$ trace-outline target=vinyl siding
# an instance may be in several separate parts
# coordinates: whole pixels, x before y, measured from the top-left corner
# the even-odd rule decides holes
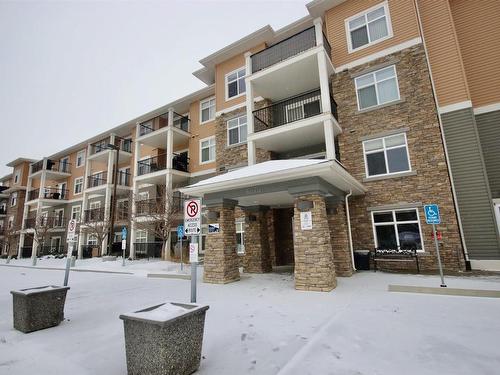
[[[482,148],[484,160],[488,177],[491,194],[493,199],[497,199],[500,198],[500,111],[496,111],[478,115],[475,117]]]
[[[450,6],[457,35],[473,106],[477,107],[500,102],[500,21],[500,0],[481,0],[480,2],[467,0],[451,0]]]
[[[490,194],[483,162],[480,143],[477,132],[473,114],[471,108],[458,111],[442,114],[442,121],[458,203],[468,252],[471,259],[500,259],[500,252],[496,227]]]

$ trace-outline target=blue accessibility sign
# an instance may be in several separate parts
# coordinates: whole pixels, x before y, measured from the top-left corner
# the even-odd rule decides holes
[[[437,204],[430,204],[424,206],[424,210],[427,224],[441,224],[439,208]]]
[[[122,240],[126,240],[127,236],[127,231],[126,227],[123,227],[122,230]]]
[[[178,237],[181,237],[181,239],[184,235],[184,227],[183,225],[179,225],[177,228],[177,233]]]

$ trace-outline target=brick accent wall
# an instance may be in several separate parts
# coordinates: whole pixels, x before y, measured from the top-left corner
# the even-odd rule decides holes
[[[255,273],[262,273],[271,272],[272,268],[270,253],[267,218],[268,216],[268,209],[264,208],[258,208],[258,210],[253,209],[245,211],[245,254],[243,262],[244,272]]]
[[[344,203],[339,203],[334,207],[328,209],[328,220],[330,231],[333,255],[333,259],[335,266],[336,275],[342,277],[349,277],[353,275],[352,261],[349,243],[346,212]]]
[[[436,203],[440,205],[443,222],[437,229],[443,233],[442,257],[445,269],[455,270],[464,268],[464,262],[456,215],[437,115],[423,46],[418,45],[376,60],[348,71],[344,71],[332,76],[332,87],[335,100],[338,104],[339,122],[343,129],[343,133],[339,135],[339,140],[342,162],[350,173],[367,187],[368,191],[364,197],[352,197],[351,213],[354,244],[354,249],[371,249],[375,246],[370,213],[366,208],[401,203]],[[369,181],[365,180],[365,167],[361,137],[372,135],[401,128],[408,128],[407,135],[411,167],[417,175]],[[358,112],[355,87],[352,75],[384,63],[395,63],[402,102],[364,112]],[[437,264],[433,241],[431,237],[432,227],[425,224],[423,208],[418,206],[425,252],[420,255],[423,270],[437,270]]]
[[[295,202],[294,217],[295,244],[294,248],[295,268],[295,288],[300,290],[317,291],[330,291],[336,287],[336,278],[330,234],[330,230],[327,217],[325,200],[322,196],[315,194],[311,194],[298,197]],[[307,200],[313,202],[313,207],[311,208],[313,225],[311,230],[301,230],[300,213],[297,207],[298,200]]]
[[[234,205],[221,204],[220,206],[208,207],[208,213],[212,212],[219,215],[219,218],[210,222],[218,222],[220,226],[220,232],[208,234],[206,238],[206,246],[204,262],[204,282],[209,283],[223,284],[239,280],[240,278],[238,265],[239,259],[236,250],[236,246]]]

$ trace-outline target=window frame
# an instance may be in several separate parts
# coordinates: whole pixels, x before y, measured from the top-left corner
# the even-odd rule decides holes
[[[81,205],[74,205],[76,206],[72,206],[71,211],[71,219],[75,219],[77,221],[75,222],[80,222],[81,218],[81,209],[82,209]],[[74,217],[75,212],[78,212],[78,214],[77,218]]]
[[[212,163],[216,161],[216,137],[214,136],[210,136],[199,140],[199,164],[202,165]],[[209,160],[205,161],[202,160],[203,155],[202,154],[203,148],[202,144],[207,141],[211,141],[212,139],[214,142],[214,146],[213,144],[214,150],[214,158]]]
[[[18,192],[14,192],[11,194],[10,201],[10,207],[15,207],[17,205],[18,199]]]
[[[211,97],[200,100],[199,107],[199,124],[202,125],[215,120],[216,114],[216,98],[215,96],[211,96]],[[204,103],[211,102],[212,100],[214,101],[213,108],[214,106],[213,117],[214,118],[209,118],[208,120],[204,121],[202,119],[202,110],[203,112],[202,105]]]
[[[80,168],[85,165],[86,161],[86,150],[81,150],[77,152],[75,162],[76,168]],[[81,161],[80,165],[79,163],[79,158]]]
[[[365,176],[367,179],[380,177],[391,176],[395,176],[406,173],[412,172],[412,168],[408,145],[408,142],[406,132],[402,132],[381,137],[373,138],[362,141],[363,154],[365,167]],[[395,172],[389,172],[389,167],[387,154],[387,150],[401,148],[406,146],[406,152],[408,163],[408,170]],[[374,153],[379,152],[382,150],[384,154],[384,158],[386,169],[386,173],[382,174],[378,174],[372,175],[369,174],[368,163],[367,155]],[[402,145],[386,147],[385,139],[388,138],[394,137],[404,135],[405,144],[403,147]],[[372,150],[367,152],[365,145],[369,141],[382,140],[383,149]]]
[[[384,67],[358,76],[354,78],[355,90],[356,94],[358,111],[363,111],[397,102],[401,100],[401,95],[399,87],[399,83],[396,66],[393,64]],[[395,78],[396,86],[398,95],[397,99],[396,99],[382,103],[379,102],[378,82],[379,83]],[[371,86],[375,86],[375,92],[376,96],[377,104],[363,108],[360,107],[359,90]],[[377,82],[376,78],[376,73],[389,68],[392,67],[394,71],[394,77],[386,78]],[[357,80],[364,77],[372,75],[374,82],[371,84],[358,87]]]
[[[87,238],[87,245],[93,246],[97,246],[98,244],[98,239],[96,235],[94,234],[89,234]]]
[[[387,1],[383,1],[383,2],[362,11],[344,20],[345,26],[346,38],[349,55],[350,54],[371,46],[391,38],[394,36],[392,26],[392,22],[390,14],[389,6]],[[368,25],[369,22],[373,22],[374,20],[368,22],[367,18],[367,14],[376,10],[380,8],[384,8],[385,15],[388,34],[384,37],[378,39],[374,41],[370,41],[370,35]],[[351,33],[349,22],[364,15],[365,21],[365,25],[367,29],[367,34],[369,42],[363,45],[356,48],[353,48]],[[353,30],[358,29],[363,26],[359,26]]]
[[[421,243],[421,249],[415,250],[419,253],[424,253],[425,251],[424,239],[423,236],[419,210],[418,207],[409,207],[407,208],[403,208],[388,210],[377,210],[371,211],[371,217],[375,248],[378,248],[378,242],[376,230],[376,226],[388,226],[392,224],[394,228],[396,236],[396,242],[399,249],[400,247],[399,233],[397,227],[398,224],[412,224],[417,223],[419,227],[419,232]],[[417,220],[403,221],[397,221],[396,216],[396,212],[408,211],[413,210],[416,212]],[[375,223],[374,218],[374,214],[385,213],[390,213],[392,214],[393,220],[392,222]]]
[[[226,102],[242,96],[246,94],[246,83],[245,86],[245,91],[240,93],[239,90],[239,82],[238,84],[239,79],[238,77],[236,78],[238,95],[233,96],[229,97],[229,93],[228,86],[229,83],[228,78],[229,76],[235,73],[238,74],[241,70],[245,70],[245,75],[242,77],[245,79],[247,75],[246,68],[246,66],[242,66],[232,71],[225,74],[225,100]]]
[[[82,194],[84,189],[84,180],[83,176],[79,176],[81,177],[76,177],[74,180],[73,190],[73,194],[76,195]],[[81,182],[81,190],[78,192],[76,192],[76,188],[79,183],[78,184],[79,179]]]
[[[21,171],[22,170],[18,169],[14,172],[14,184],[19,184],[21,179]]]
[[[241,130],[242,124],[240,123],[240,119],[244,117],[246,118],[248,116],[245,114],[235,117],[232,118],[226,121],[226,130],[227,142],[227,146],[235,146],[247,143],[247,140],[243,141],[241,141]],[[229,135],[230,129],[236,129],[234,128],[238,129],[238,142],[234,143],[230,143],[230,137]],[[239,121],[238,122],[237,126],[230,128],[229,127],[229,122],[233,121],[235,120]],[[243,125],[247,127],[247,138],[248,136],[248,120],[247,118],[245,124]]]
[[[245,253],[245,222],[243,221],[236,221],[235,223],[235,227],[236,239],[238,234],[242,235],[241,236],[242,241],[241,248],[242,246],[242,250],[241,252],[238,248],[238,244],[236,241],[236,250],[238,255],[244,255]],[[237,229],[240,225],[241,229]]]
[[[147,243],[148,241],[148,231],[145,229],[137,229],[136,232],[135,243]],[[139,236],[140,232],[142,234],[143,232],[144,236]],[[142,241],[143,238],[146,241]]]

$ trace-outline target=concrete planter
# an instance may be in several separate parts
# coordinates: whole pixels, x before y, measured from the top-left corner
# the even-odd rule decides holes
[[[17,291],[11,291],[13,298],[13,312],[14,328],[22,332],[27,333],[59,325],[64,318],[64,307],[67,291],[70,287],[46,286],[41,287],[24,289]]]
[[[119,315],[124,322],[125,341],[128,375],[185,375],[190,374],[197,370],[200,364],[202,344],[206,311],[209,307],[192,304],[172,303],[166,303],[132,313]]]

